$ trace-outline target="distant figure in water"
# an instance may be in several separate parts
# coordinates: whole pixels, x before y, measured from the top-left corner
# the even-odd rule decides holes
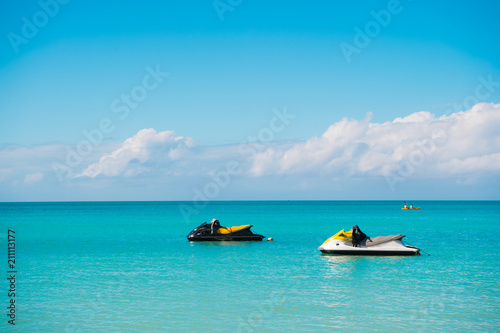
[[[217,219],[213,218],[211,222],[211,234],[215,234],[220,227],[220,223]]]
[[[361,242],[366,238],[366,234],[365,234],[361,231],[357,225],[354,225],[352,229],[352,241],[353,247],[358,247]]]
[[[408,208],[407,203],[405,201],[404,208],[407,209]]]

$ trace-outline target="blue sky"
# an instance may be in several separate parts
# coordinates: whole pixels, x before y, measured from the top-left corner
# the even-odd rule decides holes
[[[445,128],[453,128],[446,122],[470,120],[453,116],[461,111],[472,110],[475,103],[500,103],[500,54],[498,13],[500,5],[493,1],[365,1],[277,2],[255,1],[145,1],[129,3],[117,2],[41,0],[3,3],[0,18],[0,107],[1,113],[0,152],[3,156],[0,200],[191,200],[196,188],[202,188],[211,181],[208,173],[220,170],[232,158],[238,160],[244,170],[239,174],[212,199],[371,199],[427,198],[428,192],[422,184],[435,187],[431,199],[499,199],[496,154],[500,152],[497,131],[484,131],[482,127],[496,119],[497,107],[481,107],[469,113],[484,112],[485,120],[466,133],[487,133],[475,143],[492,142],[480,157],[474,149],[464,155],[459,150],[447,160],[433,161],[440,147],[425,155],[425,161],[394,188],[388,185],[387,174],[410,157],[396,153],[397,149],[430,139],[416,134],[386,147],[391,154],[386,167],[358,168],[358,164],[367,162],[354,156],[357,167],[332,162],[336,155],[323,156],[312,170],[287,165],[278,170],[255,166],[260,160],[273,165],[281,164],[294,151],[306,145],[305,156],[316,149],[314,138],[322,138],[331,127],[342,123],[343,119],[361,122],[370,114],[368,122],[375,126],[424,111],[436,118],[419,118],[414,127],[421,134],[441,117]],[[158,133],[173,131],[177,141],[166,135],[145,135],[147,156],[127,155],[124,168],[98,172],[100,159],[124,148],[127,139],[141,140],[140,131],[152,128]],[[54,170],[53,163],[67,164],[68,147],[76,151],[80,142],[87,139],[83,132],[98,129],[103,118],[112,127],[81,161],[61,178]],[[252,137],[265,134],[278,110],[285,110],[295,117],[281,130],[272,132],[272,139],[250,159],[234,156],[235,152]],[[191,140],[185,146],[192,153],[173,158],[178,165],[165,162],[167,151],[151,149],[150,142],[171,149],[187,139]],[[353,142],[366,144],[370,152],[383,144],[367,130],[364,137],[353,137]],[[134,94],[140,97],[125,116],[123,96]],[[462,165],[451,176],[438,173],[444,164]],[[469,168],[464,165],[485,160],[490,167]],[[341,46],[348,44],[358,49],[346,57]],[[156,81],[150,76],[153,70],[165,74]],[[339,140],[321,144],[333,149]],[[130,171],[136,161],[142,166],[141,170]],[[185,174],[181,172],[198,163],[199,167]],[[399,128],[386,128],[389,133],[398,132]],[[138,194],[135,187],[144,189],[145,194]]]

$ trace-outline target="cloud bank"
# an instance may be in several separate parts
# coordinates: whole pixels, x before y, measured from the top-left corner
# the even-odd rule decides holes
[[[175,164],[171,162],[186,160],[192,158],[193,149],[196,145],[193,139],[176,136],[173,131],[166,131],[157,133],[155,129],[150,128],[142,130],[132,137],[124,141],[119,148],[101,157],[98,162],[91,164],[75,177],[87,176],[93,178],[99,175],[111,177],[118,176],[132,177],[152,170],[156,168],[168,172],[176,173],[176,169],[182,170],[182,163]],[[166,167],[171,165],[171,169]]]
[[[173,131],[158,131],[152,128],[140,130],[137,134],[118,144],[103,144],[79,164],[67,171],[65,182],[82,186],[117,183],[125,184],[135,181],[150,187],[160,183],[164,186],[175,183],[178,189],[184,183],[190,189],[205,182],[219,172],[225,170],[229,162],[238,169],[237,177],[242,181],[233,185],[241,194],[250,183],[261,184],[261,190],[265,191],[279,183],[279,179],[287,178],[287,183],[299,184],[311,191],[321,182],[326,188],[340,181],[377,179],[393,191],[401,184],[408,180],[452,181],[458,186],[473,184],[480,179],[490,178],[498,180],[500,175],[500,104],[479,103],[468,110],[438,117],[426,111],[417,112],[404,117],[381,123],[374,122],[370,113],[362,120],[345,118],[329,126],[322,135],[298,142],[261,142],[219,146],[200,146],[193,138],[176,135]],[[63,145],[47,145],[32,147],[11,146],[0,149],[0,183],[5,188],[61,185],[51,166],[56,161],[62,161],[68,148]]]
[[[500,105],[482,103],[476,105],[470,110],[437,117],[426,111],[418,112],[402,118],[397,118],[390,122],[378,123],[371,122],[371,114],[361,121],[346,118],[330,126],[321,137],[315,137],[303,142],[296,143],[289,147],[273,146],[256,155],[250,171],[255,176],[275,174],[296,174],[319,173],[338,177],[365,176],[407,177],[411,175],[426,178],[483,176],[500,173]]]
[[[476,104],[471,110],[438,117],[426,111],[419,112],[388,122],[374,124],[370,113],[362,121],[345,118],[333,124],[319,137],[314,137],[304,142],[270,143],[264,148],[255,147],[253,156],[238,154],[243,146],[221,147],[198,147],[193,139],[176,136],[173,131],[157,132],[153,129],[145,129],[128,139],[117,149],[101,157],[99,161],[90,165],[77,176],[95,177],[99,175],[131,177],[156,170],[180,175],[196,171],[192,169],[186,169],[187,165],[199,167],[202,160],[214,168],[224,160],[233,159],[246,166],[243,175],[253,177],[318,173],[335,177],[368,176],[387,176],[405,166],[412,166],[416,177],[449,177],[500,172],[500,104]]]

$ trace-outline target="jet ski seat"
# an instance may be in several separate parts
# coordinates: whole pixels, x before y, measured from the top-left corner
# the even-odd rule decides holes
[[[224,227],[220,227],[217,231],[218,234],[228,234],[233,233],[252,227],[252,225],[240,225],[242,226]]]
[[[396,240],[400,240],[406,236],[404,235],[398,234],[400,235],[381,236],[375,237],[369,237],[367,236],[360,244],[360,245],[368,247],[377,245],[385,243],[391,241]]]

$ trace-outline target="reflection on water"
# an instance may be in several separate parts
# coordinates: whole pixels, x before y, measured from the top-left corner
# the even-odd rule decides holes
[[[408,258],[403,256],[355,256],[343,255],[321,254],[321,261],[325,263],[329,273],[334,276],[337,276],[346,273],[348,273],[359,268],[362,269],[366,267],[371,265],[378,266],[390,266],[394,264],[398,263],[405,259],[408,260]]]
[[[336,276],[343,275],[344,273],[348,273],[353,270],[356,266],[364,261],[366,261],[366,257],[360,256],[354,256],[332,255],[322,254],[321,257],[322,261],[326,263],[326,268],[327,266],[329,275]]]

